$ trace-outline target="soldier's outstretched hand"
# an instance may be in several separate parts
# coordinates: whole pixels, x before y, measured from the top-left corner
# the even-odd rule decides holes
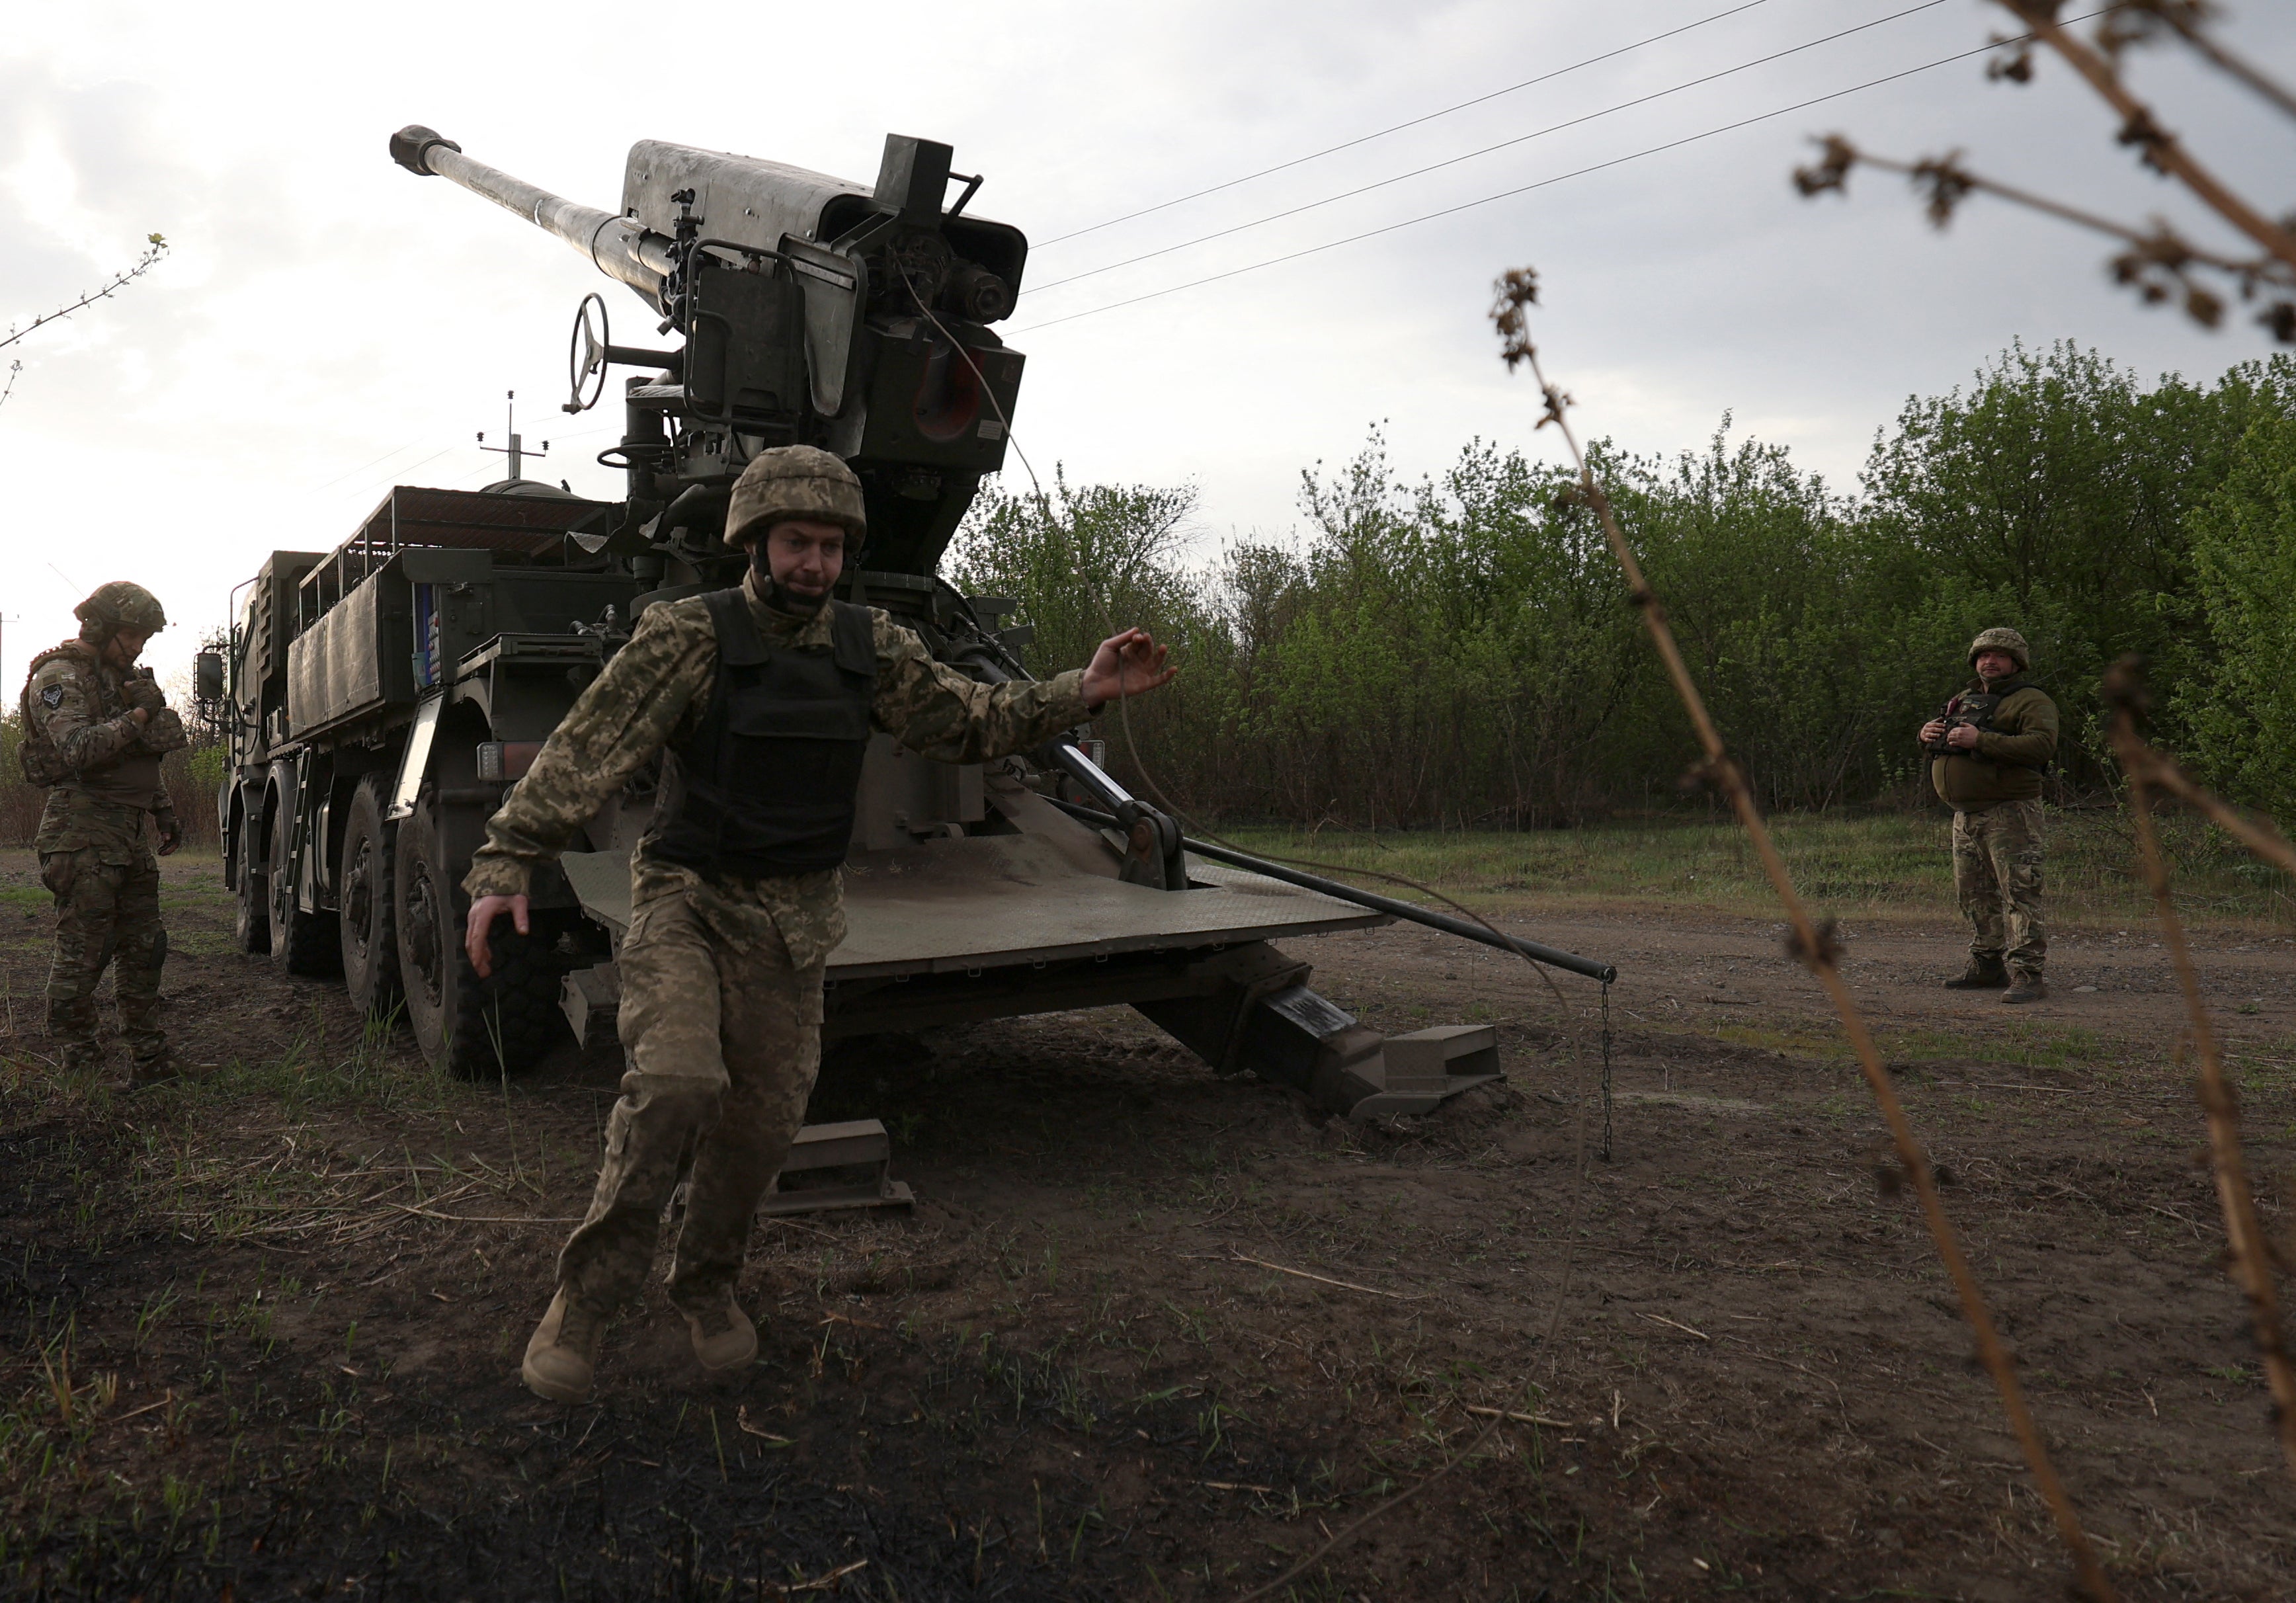
[[[1135,627],[1102,642],[1083,674],[1079,688],[1088,706],[1096,709],[1109,702],[1152,691],[1171,680],[1178,668],[1168,664],[1168,648],[1156,644],[1147,632]]]
[[[465,949],[475,973],[482,979],[491,975],[492,965],[488,936],[493,923],[503,912],[508,912],[519,934],[530,933],[529,899],[522,894],[512,896],[490,895],[480,897],[472,903],[466,922]]]

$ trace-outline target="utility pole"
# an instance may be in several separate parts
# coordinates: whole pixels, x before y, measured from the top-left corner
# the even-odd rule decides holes
[[[485,432],[479,431],[477,440],[482,450],[506,455],[509,459],[510,479],[516,480],[522,477],[522,466],[525,452],[522,436],[515,432],[514,409],[515,391],[506,391],[506,435],[509,443],[506,448],[488,447],[484,446]],[[531,454],[538,457],[546,455],[550,442],[544,440],[539,450]]]

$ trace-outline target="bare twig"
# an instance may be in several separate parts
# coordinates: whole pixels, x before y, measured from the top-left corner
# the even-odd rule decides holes
[[[2296,95],[2258,67],[2223,46],[2208,29],[2218,9],[2208,0],[2122,0],[2110,8],[2098,30],[2099,49],[2115,62],[2128,45],[2144,43],[2163,29],[2174,33],[2201,58],[2292,117],[2296,117]]]
[[[1491,1418],[1550,1427],[1572,1428],[1576,1422],[1554,1418],[1545,1416],[1474,1404],[1462,1404],[1463,1410],[1471,1415]]]
[[[168,252],[168,243],[160,234],[148,234],[146,249],[132,266],[119,272],[99,288],[55,310],[33,318],[29,324],[20,328],[12,325],[6,335],[0,338],[0,349],[17,342],[45,325],[69,316],[100,300],[107,299],[148,271]]]
[[[1839,969],[1839,944],[1831,921],[1818,925],[1804,904],[1740,769],[1714,724],[1669,625],[1664,607],[1651,588],[1566,416],[1571,399],[1546,378],[1529,332],[1529,308],[1538,302],[1537,275],[1528,268],[1511,271],[1499,279],[1492,314],[1509,369],[1526,363],[1540,390],[1544,410],[1538,426],[1556,425],[1578,472],[1577,493],[1596,516],[1704,754],[1697,774],[1725,793],[1751,843],[1788,919],[1790,951],[1808,966],[1831,999],[1882,1113],[1975,1338],[1978,1355],[1993,1378],[2013,1432],[2085,1588],[2101,1603],[2117,1598],[2049,1457],[1983,1295],[1945,1212],[1925,1151],[1913,1130],[1874,1042]]]
[[[1417,1294],[1402,1293],[1364,1286],[1290,1268],[1231,1250],[1231,1260],[1340,1288],[1402,1300],[1417,1300]]]
[[[2230,1251],[2228,1267],[2249,1303],[2253,1334],[2264,1367],[2281,1442],[2292,1475],[2296,1475],[2296,1370],[2283,1337],[2269,1248],[2262,1232],[2240,1141],[2237,1099],[2226,1075],[2152,817],[2152,785],[2161,765],[2136,726],[2145,697],[2137,666],[2126,658],[2108,674],[2103,691],[2112,710],[2112,738],[2131,786],[2130,805],[2146,877],[2189,1020],[2190,1039],[2199,1068],[2199,1092],[2209,1130],[2210,1157]]]
[[[2206,0],[2122,0],[2079,18],[2061,18],[2059,0],[1996,0],[2029,26],[2030,32],[1995,41],[2007,54],[1990,64],[1988,76],[2021,83],[2032,78],[2032,48],[2042,44],[2060,53],[2121,117],[2120,143],[2137,146],[2146,165],[2183,183],[2202,202],[2259,246],[2259,255],[2242,257],[2202,248],[2161,218],[2143,226],[2124,222],[1971,171],[1958,152],[1908,161],[1868,155],[1837,133],[1821,140],[1822,159],[1795,170],[1794,181],[1803,195],[1846,192],[1846,177],[1859,163],[1906,176],[1925,194],[1931,221],[1942,227],[1969,194],[1988,194],[2120,241],[2124,249],[2109,262],[2115,282],[2131,286],[2148,305],[2176,300],[2194,321],[2210,329],[2221,325],[2228,298],[2196,275],[2219,274],[2240,300],[2253,300],[2260,289],[2275,292],[2256,318],[2279,342],[2296,344],[2296,223],[2270,218],[2214,176],[2121,80],[2118,61],[2124,46],[2169,29],[2210,62],[2295,114],[2296,98],[2253,67],[2218,45],[2204,27],[2215,13]],[[2102,14],[2097,46],[2085,45],[2070,32],[2070,23]]]
[[[2097,49],[2076,38],[2056,17],[2056,0],[1997,0],[2022,21],[2036,37],[2057,52],[2123,119],[2120,141],[2138,147],[2146,164],[2179,179],[2204,204],[2292,270],[2296,270],[2296,233],[2263,215],[2195,160],[2176,136],[2161,127],[2151,109],[2124,85],[2113,62]]]
[[[2145,783],[2155,785],[2206,814],[2214,822],[2236,837],[2254,853],[2289,874],[2296,874],[2296,851],[2268,820],[2261,824],[2247,818],[2185,775],[2174,761],[2147,744],[2142,742],[2124,760],[2136,765],[2128,769],[2133,781],[2141,769]]]

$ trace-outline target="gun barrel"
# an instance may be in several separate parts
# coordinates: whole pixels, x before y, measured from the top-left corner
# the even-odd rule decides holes
[[[588,257],[599,270],[638,291],[659,307],[663,286],[674,265],[675,243],[615,213],[571,201],[463,154],[457,144],[422,125],[411,125],[391,136],[390,151],[394,160],[419,176],[440,176],[493,201],[559,237]]]

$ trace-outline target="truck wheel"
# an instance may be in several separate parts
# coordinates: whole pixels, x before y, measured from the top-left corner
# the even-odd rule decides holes
[[[353,1004],[371,1016],[387,1016],[400,1007],[399,967],[392,913],[393,831],[383,818],[384,775],[370,775],[359,781],[345,826],[339,884],[340,962]]]
[[[234,939],[238,950],[250,955],[266,955],[270,949],[267,875],[257,866],[259,860],[257,846],[258,826],[250,819],[242,821],[234,848],[240,857]]]
[[[294,811],[282,807],[275,818],[268,889],[271,956],[287,974],[300,977],[329,977],[336,973],[340,958],[334,914],[304,912],[297,906],[292,873],[292,833],[296,820]]]
[[[399,830],[394,881],[394,911],[407,1015],[421,1048],[433,1065],[463,1079],[489,1079],[525,1071],[555,1046],[568,1030],[558,1004],[562,975],[540,930],[522,938],[504,919],[491,933],[494,974],[481,982],[471,967],[463,944],[467,900],[443,859],[433,805],[427,796]]]

